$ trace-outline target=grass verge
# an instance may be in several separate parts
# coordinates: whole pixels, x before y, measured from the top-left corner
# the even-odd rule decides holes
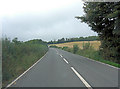
[[[106,60],[102,56],[99,50],[95,50],[93,47],[90,46],[88,43],[87,45],[84,44],[83,46],[83,49],[79,49],[76,52],[74,52],[74,47],[73,48],[69,48],[69,47],[58,47],[59,48],[63,50],[76,54],[92,59],[92,60],[95,60],[106,64],[108,64],[118,68],[120,68],[120,64],[118,64],[112,61]],[[89,47],[88,46],[89,46]],[[57,48],[57,47],[56,48]]]

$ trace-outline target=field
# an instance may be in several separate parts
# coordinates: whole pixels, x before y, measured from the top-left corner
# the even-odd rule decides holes
[[[90,43],[90,44],[95,50],[99,50],[99,46],[101,45],[100,41],[80,41],[76,42],[70,42],[58,44],[50,44],[50,46],[54,46],[53,45],[60,47],[66,47],[64,46],[71,48],[73,48],[73,45],[76,44],[78,45],[80,49],[83,49],[83,44],[86,43]]]

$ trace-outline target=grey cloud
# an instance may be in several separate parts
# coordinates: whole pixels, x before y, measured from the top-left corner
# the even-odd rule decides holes
[[[4,17],[3,20],[3,24],[2,28],[3,30],[3,34],[5,34],[9,37],[11,38],[18,37],[19,39],[24,41],[27,40],[38,38],[48,41],[51,40],[55,40],[59,38],[66,37],[78,37],[82,36],[97,35],[97,33],[95,33],[92,31],[90,29],[85,23],[82,23],[73,17],[80,15],[78,16],[83,15],[82,7],[80,5],[82,4],[76,3],[78,4],[73,4],[72,6],[64,8],[65,9],[59,9],[55,11],[48,12],[42,13],[23,13],[17,16],[11,17]]]

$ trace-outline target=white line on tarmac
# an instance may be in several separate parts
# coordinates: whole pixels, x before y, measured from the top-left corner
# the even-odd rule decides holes
[[[93,89],[85,80],[73,67],[70,68],[74,71],[74,72],[79,78],[88,89]]]
[[[115,67],[111,65],[103,63],[99,61],[94,60],[89,58],[83,57],[85,58],[92,61],[97,62],[97,63],[105,65],[116,69],[120,69],[120,68]]]
[[[61,54],[60,57],[63,57]]]
[[[68,61],[64,58],[63,59],[68,65]]]
[[[47,53],[35,63],[23,73],[13,81],[9,84],[8,84],[6,88],[10,87],[12,85],[25,74],[37,64]]]

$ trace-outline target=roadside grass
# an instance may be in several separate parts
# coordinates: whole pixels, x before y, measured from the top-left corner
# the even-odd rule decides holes
[[[91,43],[85,43],[84,42],[83,47],[82,49],[79,48],[77,52],[74,54],[76,54],[89,58],[93,60],[99,61],[103,63],[107,64],[120,68],[120,64],[118,64],[112,61],[106,60],[102,57],[102,55],[99,50],[94,49],[94,47],[89,44]],[[61,48],[61,49],[69,52],[74,53],[73,50],[74,49],[66,46],[64,47],[59,47],[57,48]]]
[[[100,54],[100,52],[93,49],[88,49],[90,50],[79,50],[76,54],[89,58],[94,60],[99,61],[103,63],[107,64],[120,68],[120,64],[118,64],[114,62],[108,60],[104,60],[104,59]]]
[[[2,76],[3,74],[2,79],[2,86],[4,87],[6,86],[11,82],[17,77],[21,74],[26,70],[38,60],[46,53],[48,49],[47,44],[43,43],[34,43],[26,42],[14,43],[7,39],[6,40],[4,39],[2,43],[3,44],[2,51],[3,51],[2,56],[2,69],[3,67],[2,71],[3,69],[2,74],[3,72]]]

